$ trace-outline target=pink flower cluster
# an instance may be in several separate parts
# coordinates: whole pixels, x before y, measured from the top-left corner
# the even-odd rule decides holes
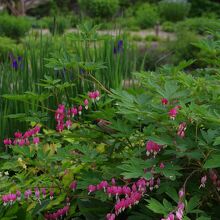
[[[67,130],[68,128],[69,130],[72,125],[72,120],[70,119],[77,117],[77,115],[81,115],[82,113],[83,107],[81,105],[77,107],[73,107],[69,109],[66,110],[65,105],[60,104],[57,109],[55,115],[55,119],[57,122],[56,130],[60,132],[62,132],[66,126]]]
[[[107,181],[101,181],[99,184],[95,185],[89,185],[88,188],[88,194],[89,194],[97,190],[104,190],[105,193],[110,197],[114,196],[116,199],[116,203],[114,207],[115,211],[115,213],[108,213],[106,217],[107,220],[114,220],[116,216],[125,210],[125,209],[130,208],[135,205],[139,203],[140,200],[146,191],[148,186],[152,192],[153,188],[158,188],[160,184],[160,179],[154,180],[154,177],[149,180],[147,180],[143,178],[141,178],[134,183],[130,186],[127,185],[123,186],[119,186],[115,185],[115,181],[113,178],[111,186]]]
[[[61,104],[60,104],[57,109],[55,113],[55,119],[57,123],[56,129],[58,132],[62,132],[66,126],[67,129],[70,129],[72,125],[72,119],[74,119],[78,116],[82,115],[83,107],[82,105],[71,107],[73,108],[66,109],[65,105]],[[88,95],[90,99],[94,102],[95,100],[99,100],[100,96],[100,95],[99,91],[95,91],[93,92],[89,92]],[[85,110],[88,110],[89,106],[89,102],[88,99],[85,99],[84,102],[84,106]]]
[[[146,154],[148,157],[151,153],[152,154],[155,156],[158,154],[161,149],[161,145],[159,145],[156,143],[152,141],[148,141],[146,144]]]
[[[179,192],[179,200],[178,205],[175,212],[169,213],[169,214],[166,218],[160,219],[163,220],[174,220],[174,219],[178,220],[182,220],[183,218],[184,210],[185,206],[183,202],[182,201],[185,194],[183,189],[182,188]]]
[[[175,120],[176,117],[178,113],[178,110],[181,109],[181,106],[178,105],[173,108],[169,110],[168,114],[170,118],[170,119]],[[166,106],[169,102],[168,99],[164,98],[162,98],[161,101],[162,105]]]
[[[20,190],[19,192],[18,190],[16,194],[10,193],[2,196],[2,201],[4,206],[6,206],[8,204],[12,205],[16,200],[20,200],[21,192],[20,194]]]
[[[36,136],[40,131],[40,127],[38,126],[33,127],[35,128],[30,129],[23,134],[20,132],[15,132],[14,135],[14,141],[13,141],[10,139],[5,139],[4,141],[4,145],[6,146],[17,145],[22,146],[26,145],[27,146],[31,144],[31,140],[33,144],[38,145],[38,144],[40,141],[39,137],[36,137]]]
[[[96,91],[90,92],[88,94],[89,98],[92,99],[93,103],[96,99],[97,102],[100,98],[100,93],[97,89]]]
[[[70,208],[69,205],[67,205],[62,208],[53,213],[48,213],[44,215],[45,219],[48,220],[55,220],[65,218],[63,217],[67,216],[68,213]]]

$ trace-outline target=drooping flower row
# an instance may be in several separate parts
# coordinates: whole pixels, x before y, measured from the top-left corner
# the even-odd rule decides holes
[[[20,132],[19,131],[14,133],[14,138],[12,139],[8,138],[3,141],[5,146],[17,145],[22,147],[26,145],[27,146],[31,144],[32,143],[36,145],[40,142],[39,136],[38,138],[37,135],[40,131],[40,127],[39,126],[35,126],[34,128],[28,130],[23,134]]]
[[[26,199],[26,200],[31,198],[36,200],[40,203],[41,203],[41,199],[45,199],[48,195],[51,201],[54,197],[54,189],[52,188],[48,189],[44,187],[39,189],[37,186],[34,190],[34,191],[30,189],[25,190],[23,194],[22,195],[21,191],[17,190],[16,193],[11,193],[3,195],[2,196],[2,201],[4,206],[8,205],[8,204],[12,205],[13,203],[17,201],[21,201],[21,199]],[[76,190],[77,186],[77,181],[75,180],[70,184],[69,188],[74,191]]]
[[[62,208],[57,210],[56,212],[50,213],[46,213],[44,216],[46,220],[56,220],[65,218],[66,215],[67,217],[70,207],[68,203],[67,205]]]
[[[16,193],[11,193],[3,195],[2,196],[2,201],[4,206],[9,205],[7,204],[11,205],[15,203],[13,202],[20,201],[23,199],[27,199],[26,200],[33,198],[31,199],[35,199],[40,203],[41,203],[41,199],[45,199],[48,194],[51,200],[54,198],[54,191],[53,189],[47,190],[46,188],[42,188],[40,189],[36,187],[33,192],[31,189],[27,189],[22,195],[21,191],[17,190]]]
[[[122,186],[117,186],[115,181],[113,178],[110,185],[107,181],[101,181],[99,184],[95,185],[89,185],[88,188],[88,194],[90,194],[96,191],[98,191],[102,190],[110,197],[115,197],[116,201],[114,208],[115,212],[113,213],[109,213],[106,215],[106,219],[109,220],[115,220],[115,217],[125,210],[125,209],[130,208],[135,205],[138,204],[141,199],[147,190],[147,186],[152,192],[153,188],[158,188],[160,184],[160,178],[156,179],[152,178],[149,180],[144,179],[146,178],[141,178],[134,183],[130,186],[126,185]]]
[[[183,199],[185,195],[185,193],[183,189],[182,188],[179,192],[179,201],[177,206],[175,210],[176,211],[174,211],[170,213],[169,214],[166,218],[160,219],[163,220],[181,220],[183,219],[184,211],[185,206],[183,202]]]

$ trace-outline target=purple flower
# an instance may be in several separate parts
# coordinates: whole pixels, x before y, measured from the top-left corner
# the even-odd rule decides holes
[[[118,45],[114,46],[114,54],[115,54],[119,53],[123,51],[123,40],[118,40],[117,44]]]
[[[22,57],[20,56],[17,57],[19,58],[16,58],[12,55],[10,55],[11,63],[11,65],[14,70],[19,70],[17,69],[21,68],[22,64]]]

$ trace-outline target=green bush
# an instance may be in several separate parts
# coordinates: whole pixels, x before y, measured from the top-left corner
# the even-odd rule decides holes
[[[215,31],[220,29],[220,20],[218,19],[211,19],[204,17],[198,17],[194,18],[188,19],[187,20],[180,22],[177,25],[177,29],[181,30],[182,29],[186,29],[190,31],[195,31],[196,33],[203,34],[208,31]]]
[[[48,27],[51,33],[54,34],[62,34],[64,33],[66,29],[70,27],[70,24],[69,19],[64,18],[66,17],[59,16],[58,17],[50,18],[48,22]]]
[[[179,21],[184,19],[188,14],[190,10],[190,4],[185,0],[162,0],[159,4],[159,12],[162,19],[168,21]]]
[[[14,39],[18,39],[24,36],[29,31],[31,27],[31,23],[27,18],[23,17],[15,17],[4,14],[0,16],[0,36],[6,36]]]
[[[190,2],[192,7],[191,8],[190,12],[190,16],[200,16],[205,13],[207,12],[216,13],[219,17],[220,13],[220,5],[218,0],[191,0]]]
[[[145,41],[151,41],[149,42],[154,41],[159,41],[160,39],[158,36],[154,35],[148,35],[145,37]]]
[[[85,0],[78,0],[78,2],[80,6],[86,14],[91,15],[89,16],[93,17],[110,18],[116,13],[119,7],[119,1],[117,0],[89,0],[91,1]]]
[[[155,6],[151,5],[147,3],[139,6],[136,12],[136,14],[137,24],[142,28],[150,28],[154,26],[157,22],[159,20],[159,16]]]
[[[175,27],[176,27],[174,23],[167,21],[163,23],[162,26],[161,25],[163,31],[168,32],[174,32],[175,31]]]
[[[180,29],[182,30],[177,31],[176,36],[176,40],[169,43],[168,47],[173,53],[172,59],[175,64],[180,62],[180,61],[185,59],[186,60],[193,59],[195,58],[197,53],[198,53],[198,49],[192,44],[199,40],[199,38],[197,34],[191,31],[189,31],[185,29]]]
[[[15,53],[19,50],[19,46],[17,45],[15,41],[10,38],[6,37],[0,37],[0,60],[4,60],[7,59],[10,53]]]

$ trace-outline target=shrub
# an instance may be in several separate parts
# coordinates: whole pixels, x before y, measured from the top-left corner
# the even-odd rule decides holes
[[[121,18],[118,18],[117,22],[118,21],[123,28],[128,28],[130,30],[140,30],[140,27],[138,26],[136,18],[133,16],[129,17]]]
[[[158,36],[154,35],[147,35],[145,38],[146,41],[159,41],[160,39]]]
[[[0,37],[0,60],[4,60],[7,59],[8,55],[17,51],[18,50],[18,46],[15,41],[10,38],[6,37]]]
[[[190,59],[194,59],[198,50],[194,45],[193,47],[193,43],[197,42],[199,39],[198,35],[195,33],[191,31],[189,31],[185,29],[182,29],[178,31],[176,35],[176,40],[171,42],[170,43],[168,47],[172,52],[173,50],[173,54],[172,58],[174,63],[178,63],[182,60],[184,59],[188,60]]]
[[[189,31],[195,31],[196,33],[203,34],[207,31],[215,31],[220,29],[220,20],[218,19],[211,19],[204,17],[197,17],[195,18],[191,18],[184,21],[178,23],[177,25],[177,29],[181,30],[182,29],[187,29]]]
[[[70,23],[69,20],[64,17],[60,16],[52,18],[50,18],[48,23],[48,27],[51,33],[54,34],[62,34],[64,33],[66,29],[70,27]]]
[[[91,1],[85,0],[78,0],[80,6],[84,11],[87,14],[93,17],[110,18],[116,13],[119,7],[119,1],[117,0],[89,0]]]
[[[214,1],[215,0],[191,0],[190,2],[192,7],[191,8],[190,12],[190,16],[201,16],[204,12],[208,12],[215,13],[218,15],[220,15],[220,5],[218,0]]]
[[[134,41],[139,41],[137,42],[143,41],[143,37],[142,36],[138,34],[135,34],[130,38]]]
[[[146,3],[139,6],[136,12],[136,14],[137,24],[142,28],[150,28],[154,26],[157,22],[159,20],[159,16],[155,6],[151,5]]]
[[[190,4],[185,0],[162,0],[159,4],[159,12],[162,19],[168,21],[178,21],[182,20],[188,15],[190,8]]]
[[[171,22],[167,21],[163,23],[162,26],[161,25],[163,31],[168,32],[174,32],[175,30],[175,24]]]
[[[6,36],[14,39],[18,39],[24,36],[29,31],[31,27],[31,23],[27,18],[23,17],[15,17],[7,15],[1,15],[0,18],[0,36]]]

